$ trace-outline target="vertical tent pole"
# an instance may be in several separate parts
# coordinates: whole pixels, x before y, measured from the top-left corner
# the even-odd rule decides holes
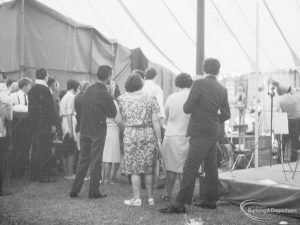
[[[197,0],[197,38],[196,57],[196,74],[199,75],[203,75],[202,66],[202,65],[204,58],[205,46],[204,48],[205,32],[205,0]]]
[[[21,75],[22,79],[24,76],[25,64],[24,66],[25,50],[25,14],[24,16],[25,12],[24,9],[25,5],[23,4],[25,4],[25,0],[22,0],[21,9],[22,20],[21,35]]]
[[[259,141],[259,128],[258,109],[258,100],[259,102],[258,93],[259,73],[259,9],[260,5],[259,1],[256,1],[256,81],[254,86],[255,88],[256,99],[255,118],[255,168],[258,168],[258,159]]]
[[[90,78],[89,76],[90,82],[92,82],[92,68],[93,62],[92,64],[93,56],[92,52],[93,50],[93,29],[91,29],[90,32],[90,63],[89,67],[90,66],[89,72]]]

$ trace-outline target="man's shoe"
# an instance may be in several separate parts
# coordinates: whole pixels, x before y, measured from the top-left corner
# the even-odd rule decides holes
[[[69,195],[71,198],[77,198],[78,197],[78,193],[74,192],[70,192]]]
[[[105,194],[98,193],[96,194],[89,194],[89,198],[92,199],[104,198],[108,196]]]
[[[195,203],[194,205],[197,207],[211,209],[217,209],[217,204],[213,202],[203,202],[199,203]]]
[[[175,207],[175,206],[171,204],[172,205],[170,205],[166,208],[160,209],[159,212],[165,214],[182,214],[186,213],[186,210],[184,206],[179,207]]]

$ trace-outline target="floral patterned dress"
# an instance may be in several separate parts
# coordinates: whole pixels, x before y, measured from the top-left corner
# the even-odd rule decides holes
[[[157,101],[152,97],[141,91],[137,91],[132,93],[126,93],[119,97],[119,103],[120,111],[124,125],[125,125],[124,134],[124,155],[123,170],[122,172],[126,175],[133,174],[152,173],[154,168],[154,164],[156,147],[156,138],[152,122],[152,113],[159,113],[159,107]]]

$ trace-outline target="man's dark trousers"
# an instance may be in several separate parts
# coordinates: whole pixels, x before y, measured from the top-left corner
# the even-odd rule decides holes
[[[79,193],[83,184],[85,176],[90,166],[90,175],[89,196],[94,195],[99,193],[99,183],[101,178],[102,164],[102,158],[105,141],[106,133],[106,128],[101,133],[97,135],[90,135],[80,134],[80,150],[79,161],[77,166],[76,177],[72,188],[71,193]]]
[[[41,131],[41,133],[39,133],[38,137],[33,138],[31,155],[30,166],[30,172],[31,180],[40,180],[47,179],[50,175],[50,164],[52,159],[52,155],[51,148],[52,144],[51,133],[47,131]]]
[[[207,137],[195,136],[190,138],[189,149],[188,155],[184,165],[183,172],[183,179],[181,184],[181,188],[176,201],[181,204],[191,204],[195,187],[195,183],[201,163],[204,159],[204,167],[206,183],[207,194],[206,198],[207,202],[211,203],[215,203],[219,198],[218,182],[217,159],[217,151],[216,144],[219,137]]]
[[[6,154],[8,149],[9,139],[8,137],[0,137],[0,193],[4,192],[3,191],[4,176],[6,168],[7,168],[6,159]]]

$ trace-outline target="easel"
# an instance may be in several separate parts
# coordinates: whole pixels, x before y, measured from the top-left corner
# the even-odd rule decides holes
[[[295,175],[296,172],[298,172],[300,171],[297,171],[298,161],[293,170],[292,166],[291,166],[289,161],[287,161],[288,167],[289,165],[289,170],[286,170],[284,166],[284,154],[286,151],[287,153],[287,148],[285,145],[285,152],[283,150],[283,144],[287,144],[285,143],[283,143],[282,136],[283,135],[289,135],[288,122],[288,118],[286,113],[283,113],[277,112],[275,116],[277,123],[274,124],[274,134],[279,135],[280,135],[280,139],[278,142],[278,153],[280,154],[280,158],[283,174],[284,172],[285,180],[288,181],[286,174],[286,172],[290,172],[293,173],[292,178],[293,179]]]

